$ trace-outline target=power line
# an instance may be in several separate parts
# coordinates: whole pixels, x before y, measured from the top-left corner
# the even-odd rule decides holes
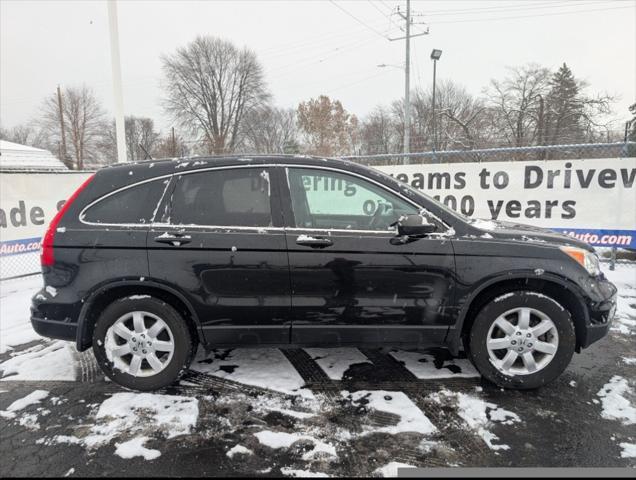
[[[429,23],[432,25],[449,24],[460,23],[479,22],[517,19],[543,17],[569,15],[583,13],[617,10],[630,8],[634,8],[634,5],[629,6],[615,7],[583,10],[577,10],[566,12],[558,12],[527,15],[483,18],[439,21],[433,21]]]
[[[355,16],[339,5],[333,0],[329,0],[331,4],[335,6],[347,15],[354,19],[357,22],[364,26],[378,35],[386,39],[386,36],[374,28],[370,26],[366,23],[359,19]]]
[[[528,10],[557,8],[561,8],[578,5],[590,5],[608,3],[607,0],[595,1],[582,1],[578,3],[575,3],[571,1],[559,2],[545,2],[541,3],[535,2],[524,2],[525,4],[518,5],[498,6],[474,8],[458,9],[438,10],[428,11],[426,16],[449,15],[478,14],[483,12],[488,13],[493,10],[500,12],[524,10]]]

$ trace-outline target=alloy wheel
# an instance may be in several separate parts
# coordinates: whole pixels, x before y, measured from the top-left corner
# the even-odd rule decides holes
[[[174,352],[175,344],[173,334],[166,322],[156,315],[143,311],[133,311],[122,316],[107,330],[104,347],[108,360],[113,362],[115,368],[134,377],[147,377],[155,375],[164,370],[170,362]]]
[[[556,326],[549,316],[537,309],[526,307],[518,307],[501,314],[493,323],[488,332],[486,343],[490,361],[495,367],[503,373],[509,376],[534,374],[544,369],[552,360],[558,351],[559,339]]]

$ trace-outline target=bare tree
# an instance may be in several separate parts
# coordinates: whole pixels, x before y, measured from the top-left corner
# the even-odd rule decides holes
[[[519,67],[509,68],[509,75],[502,81],[492,79],[485,93],[493,113],[493,120],[495,128],[500,131],[508,144],[517,147],[531,145],[537,136],[541,137],[542,118],[541,105],[549,90],[549,84],[550,74],[549,70],[536,64],[529,64]]]
[[[103,108],[92,90],[86,86],[65,88],[62,95],[63,101],[63,114],[69,158],[61,158],[70,168],[83,169],[86,163],[99,163],[100,148],[103,143],[103,138],[108,129]],[[38,122],[49,137],[52,150],[56,150],[61,141],[60,122],[60,110],[57,95],[53,94],[46,98],[43,104],[41,116]]]
[[[262,67],[253,51],[246,49],[240,50],[231,43],[211,36],[200,36],[174,53],[162,56],[163,70],[165,81],[165,109],[179,125],[201,138],[208,146],[208,152],[217,154],[232,152],[240,144],[244,118],[249,111],[262,105],[268,97]]]
[[[44,132],[33,125],[27,124],[20,124],[8,129],[0,128],[0,139],[11,142],[45,149],[49,147],[46,141],[46,136]]]
[[[450,80],[446,80],[439,83],[436,90],[435,116],[437,135],[437,150],[460,149],[472,149],[481,147],[487,144],[492,137],[491,114],[484,101],[472,95],[462,86]],[[428,151],[434,149],[432,89],[423,90],[419,89],[412,94],[411,151]],[[394,128],[399,135],[397,139],[399,147],[397,151],[402,148],[401,139],[404,126],[403,101],[395,101],[393,105]]]
[[[378,106],[368,115],[362,123],[360,131],[361,147],[363,154],[387,154],[398,150],[396,145],[399,143],[396,127],[396,122],[387,108],[382,106]]]
[[[133,162],[143,160],[153,155],[152,152],[158,144],[160,139],[160,133],[155,130],[154,126],[154,122],[151,118],[145,117],[127,116],[125,119],[125,137],[127,160]],[[116,129],[114,119],[111,123],[102,145],[102,150],[105,156],[109,158],[116,158],[117,154]]]
[[[169,158],[182,157],[190,154],[191,150],[186,142],[176,130],[172,128],[169,134],[160,137],[152,153],[153,158]]]
[[[242,150],[253,153],[296,153],[298,149],[298,130],[296,124],[296,112],[292,109],[285,109],[265,106],[254,110],[247,115],[244,124],[243,141]]]

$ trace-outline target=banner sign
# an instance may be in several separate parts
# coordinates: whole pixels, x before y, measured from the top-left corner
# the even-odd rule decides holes
[[[6,256],[27,253],[39,252],[41,238],[54,216],[68,198],[91,173],[80,172],[46,173],[8,173],[2,172],[0,176],[0,256]]]
[[[503,220],[549,228],[574,236],[594,246],[636,248],[636,158],[614,158],[564,161],[463,163],[383,166],[379,169],[436,198],[448,206],[468,216],[489,219]],[[66,172],[62,173],[0,173],[0,257],[38,251],[41,237],[55,214],[65,201],[91,173]],[[375,209],[372,192],[361,192],[361,199],[361,213],[372,214]]]
[[[636,249],[636,158],[613,158],[609,159],[554,160],[533,162],[494,162],[380,166],[379,169],[441,201],[446,205],[465,215],[479,218],[509,221],[549,228],[574,236],[592,245],[607,247],[613,246]]]

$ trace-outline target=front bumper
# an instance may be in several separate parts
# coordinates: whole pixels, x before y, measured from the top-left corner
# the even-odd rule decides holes
[[[588,303],[588,310],[589,316],[586,325],[586,330],[583,341],[581,343],[581,347],[585,348],[589,346],[607,335],[611,326],[616,311],[617,301],[617,288],[610,282],[603,279],[596,284],[596,294],[600,293],[596,300]]]

